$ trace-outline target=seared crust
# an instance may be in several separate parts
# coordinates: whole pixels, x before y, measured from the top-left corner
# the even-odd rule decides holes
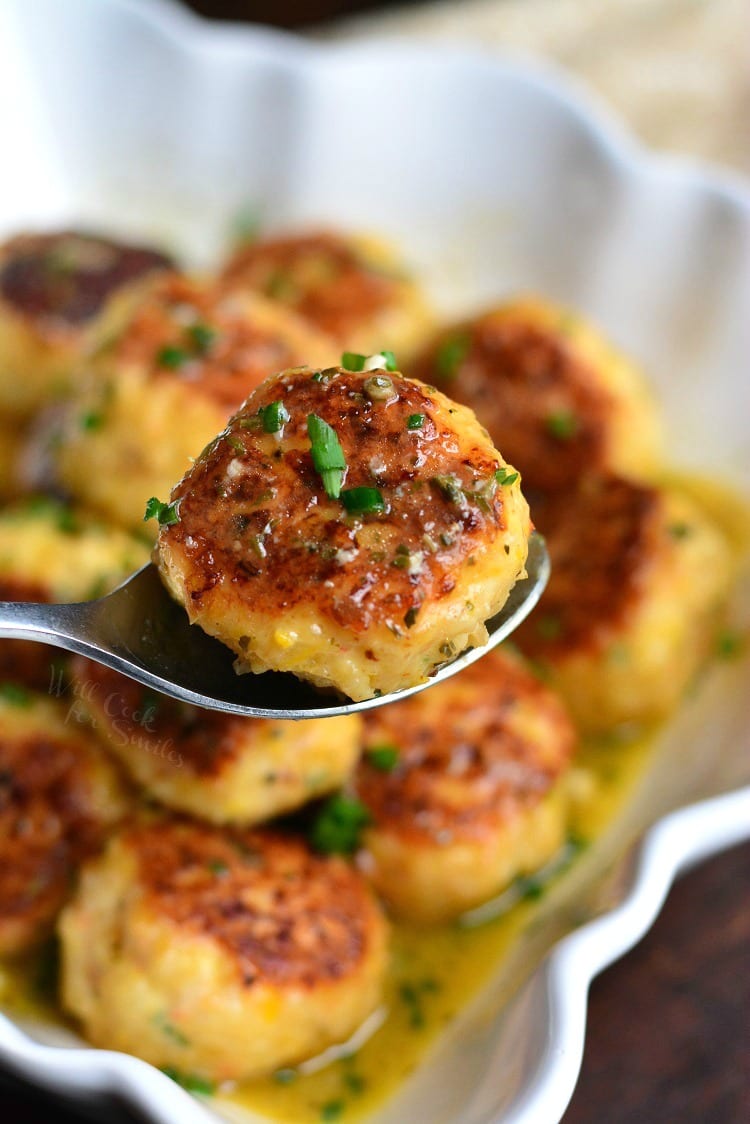
[[[86,323],[96,317],[109,297],[124,286],[153,272],[172,268],[173,262],[165,254],[147,247],[130,245],[80,231],[65,231],[51,234],[21,234],[8,241],[0,250],[0,297],[18,313],[33,323],[40,334],[52,336]]]
[[[560,492],[585,473],[606,467],[639,474],[653,467],[657,455],[658,439],[654,407],[638,374],[580,319],[557,307],[531,298],[504,305],[442,331],[409,368],[412,374],[436,385],[474,410],[500,448],[522,472],[527,487]]]
[[[354,789],[371,814],[371,825],[364,831],[362,866],[396,913],[421,923],[446,920],[498,893],[514,877],[544,864],[564,841],[566,806],[563,784],[577,741],[572,723],[560,699],[509,652],[497,649],[427,695],[415,696],[365,714],[364,754],[354,779]]]
[[[380,247],[324,230],[251,242],[238,249],[224,267],[221,276],[227,284],[251,289],[286,306],[337,340],[340,345],[369,352],[385,347],[397,350],[403,360],[405,350],[411,350],[429,323],[426,308],[415,286]]]
[[[505,464],[470,414],[432,389],[385,370],[359,374],[334,367],[322,372],[288,370],[263,384],[172,492],[180,520],[160,531],[158,554],[164,580],[195,622],[222,639],[253,666],[275,666],[305,675],[304,663],[285,664],[284,653],[294,646],[279,641],[279,658],[258,651],[259,619],[274,620],[278,628],[299,613],[315,611],[318,635],[339,633],[363,649],[369,683],[340,683],[321,666],[311,672],[319,682],[335,684],[356,698],[387,687],[395,670],[382,667],[376,639],[381,635],[407,650],[442,615],[444,632],[414,679],[395,682],[406,687],[451,652],[446,648],[460,633],[464,638],[501,606],[524,565],[530,524],[517,481],[500,487],[495,475]],[[346,460],[345,489],[377,488],[385,509],[366,515],[348,515],[341,501],[327,497],[313,464],[306,420],[315,413],[335,429]],[[281,399],[290,415],[281,439],[258,428],[258,411]],[[370,400],[367,389],[373,377],[391,380],[387,400]],[[406,422],[414,414],[424,420],[420,429],[409,429]],[[483,565],[491,557],[489,580]],[[465,592],[474,572],[477,581]]]
[[[672,490],[640,485],[609,474],[584,477],[567,494],[551,495],[536,509],[545,528],[553,574],[537,609],[515,634],[519,645],[562,693],[582,729],[593,731],[604,730],[620,723],[650,721],[671,712],[711,648],[712,638],[720,621],[731,578],[730,550],[718,531],[687,498]]]
[[[63,998],[94,1044],[128,1050],[154,1063],[216,1080],[240,1080],[297,1062],[349,1036],[380,1001],[388,929],[366,882],[342,858],[315,856],[301,840],[271,832],[213,828],[174,818],[133,825],[111,843],[104,857],[87,867],[78,896],[62,916]]]
[[[27,417],[53,397],[63,395],[78,383],[78,370],[94,346],[119,323],[131,300],[152,275],[172,267],[169,257],[150,248],[130,245],[84,232],[66,231],[48,234],[21,234],[0,246],[0,407],[14,417]]]
[[[166,805],[214,822],[254,823],[291,810],[341,785],[352,771],[359,750],[360,718],[353,715],[302,723],[244,718],[205,710],[158,695],[114,671],[82,657],[75,657],[69,666],[76,696],[98,732],[135,781]]]
[[[209,283],[174,274],[157,279],[137,303],[125,327],[97,355],[88,373],[88,381],[52,435],[50,454],[59,485],[70,494],[123,526],[142,529],[145,504],[152,495],[165,495],[206,443],[224,426],[230,414],[265,376],[288,364],[329,362],[337,349],[333,343],[285,309],[275,306],[256,294],[228,291]]]
[[[65,713],[49,702],[21,696],[13,702],[0,701],[0,952],[4,955],[21,952],[45,938],[51,930],[54,920],[71,891],[71,879],[80,861],[96,852],[126,808],[123,792],[115,773],[86,734],[65,724]]]

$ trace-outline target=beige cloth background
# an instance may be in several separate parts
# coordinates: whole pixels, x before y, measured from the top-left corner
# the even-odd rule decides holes
[[[540,55],[562,65],[593,88],[630,126],[643,142],[653,147],[695,156],[750,175],[750,0],[456,0],[437,3],[344,21],[324,33],[327,37],[396,36],[479,44],[517,56]]]

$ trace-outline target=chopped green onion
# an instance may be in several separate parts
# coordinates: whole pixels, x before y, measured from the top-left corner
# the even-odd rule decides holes
[[[450,502],[460,504],[464,496],[464,494],[459,481],[453,475],[440,475],[432,478],[430,483],[434,483],[442,493]]]
[[[408,415],[406,426],[408,430],[418,430],[422,429],[425,421],[425,415],[418,413]]]
[[[216,1083],[210,1080],[197,1075],[182,1072],[171,1066],[162,1067],[162,1072],[171,1079],[188,1091],[193,1093],[212,1096],[216,1091]]]
[[[341,501],[349,514],[366,514],[385,511],[386,505],[382,493],[376,488],[364,486],[341,491]]]
[[[245,453],[245,447],[240,439],[230,434],[226,437],[226,441],[235,452],[241,453]]]
[[[279,432],[290,418],[288,411],[282,402],[277,400],[266,406],[260,408],[259,413],[264,431],[268,433],[275,433]]]
[[[80,426],[84,431],[91,432],[101,428],[104,420],[102,413],[97,411],[90,411],[83,414],[80,419]]]
[[[312,825],[310,835],[311,844],[318,852],[351,854],[358,848],[361,829],[371,821],[369,810],[361,801],[339,793],[329,798],[322,807]]]
[[[307,426],[311,444],[311,451],[314,467],[321,477],[326,494],[331,498],[336,499],[340,496],[346,465],[344,454],[335,431],[329,424],[315,414],[309,414],[307,418]]]
[[[153,518],[156,518],[160,526],[168,526],[173,525],[179,522],[178,505],[178,501],[171,503],[164,503],[160,501],[155,497],[151,497],[147,503],[143,521],[148,521]]]
[[[396,746],[388,744],[384,744],[371,747],[366,750],[364,755],[367,763],[377,770],[383,772],[391,772],[397,765],[399,758],[399,751]]]
[[[5,682],[0,685],[0,698],[11,705],[20,708],[27,708],[31,706],[33,699],[31,694],[27,689],[20,685],[12,682]]]
[[[187,361],[188,356],[184,349],[173,345],[166,345],[159,350],[156,357],[158,365],[173,370],[180,368]]]
[[[320,1120],[324,1122],[338,1121],[344,1112],[345,1102],[341,1099],[336,1099],[327,1102],[322,1105],[320,1112]]]
[[[197,352],[202,355],[207,353],[215,340],[217,333],[215,329],[205,323],[199,322],[190,326],[187,330],[187,332]]]
[[[367,356],[358,353],[348,352],[343,352],[341,359],[341,366],[346,370],[354,372],[358,372],[363,371],[366,362]]]
[[[383,349],[378,354],[382,356],[385,360],[384,366],[387,371],[394,372],[398,370],[398,364],[394,353],[390,350]]]
[[[464,334],[449,337],[442,343],[435,356],[435,365],[437,374],[444,379],[450,379],[456,376],[459,367],[466,356],[471,346],[470,336]]]
[[[572,411],[563,409],[555,412],[547,416],[546,421],[546,426],[547,430],[552,436],[564,441],[572,438],[578,432],[579,426],[579,422],[576,416]]]
[[[497,469],[494,475],[495,481],[502,486],[509,486],[515,483],[519,478],[519,473],[516,471],[510,471],[507,465]]]

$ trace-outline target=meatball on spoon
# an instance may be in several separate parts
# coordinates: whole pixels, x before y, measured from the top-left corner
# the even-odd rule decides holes
[[[160,521],[155,560],[106,599],[72,606],[0,605],[0,635],[45,641],[89,657],[166,694],[203,707],[259,717],[297,719],[351,713],[415,691],[455,673],[504,639],[532,609],[546,584],[549,566],[544,541],[533,532],[518,473],[504,461],[473,413],[431,387],[400,375],[390,353],[368,358],[345,353],[346,366],[316,370],[296,367],[270,377],[251,395],[173,489],[169,504],[151,499],[146,512]]]
[[[167,593],[153,564],[148,564],[105,598],[78,604],[44,604],[0,602],[0,636],[39,641],[84,655],[162,693],[205,708],[261,718],[305,719],[347,714],[382,705],[395,697],[404,698],[455,674],[505,640],[537,604],[549,577],[549,562],[543,538],[535,531],[530,538],[526,568],[528,576],[516,584],[502,610],[487,623],[489,642],[478,648],[472,648],[439,667],[427,681],[396,693],[354,702],[319,690],[289,673],[269,672],[239,676],[234,669],[234,657],[229,648],[190,623],[184,611]]]

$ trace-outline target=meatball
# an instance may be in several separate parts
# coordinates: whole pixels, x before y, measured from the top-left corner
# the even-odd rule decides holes
[[[437,665],[467,646],[486,642],[485,621],[501,608],[516,580],[523,576],[531,524],[517,473],[507,466],[471,412],[428,387],[382,368],[356,372],[335,368],[324,370],[293,369],[268,380],[255,392],[175,488],[159,534],[156,555],[164,582],[194,622],[238,653],[238,669],[287,671],[360,700],[423,682]]]
[[[516,876],[533,872],[554,856],[565,841],[568,805],[566,780],[577,741],[573,725],[561,700],[506,649],[498,649],[430,691],[365,713],[364,755],[353,780],[353,789],[371,817],[362,837],[361,867],[396,915],[421,924],[447,921],[501,892]]]
[[[82,601],[103,595],[148,561],[148,548],[144,543],[125,533],[104,526],[93,518],[46,497],[36,496],[0,511],[0,600],[60,603]],[[64,658],[62,651],[43,644],[24,640],[0,639],[0,682],[12,682],[40,690],[60,688],[59,667]]]
[[[675,491],[637,484],[610,474],[585,478],[567,495],[549,498],[537,511],[546,531],[552,566],[551,580],[534,615],[515,634],[519,645],[565,698],[578,724],[588,732],[602,731],[622,723],[649,721],[666,715],[676,706],[699,666],[709,653],[728,593],[731,577],[730,551],[724,539],[691,500]]]
[[[328,231],[312,231],[252,242],[238,249],[223,268],[222,277],[229,284],[248,288],[286,306],[337,340],[340,346],[369,354],[386,346],[403,357],[414,350],[430,328],[432,319],[418,287],[399,264],[390,250],[374,240],[346,236]]]
[[[0,692],[0,955],[18,954],[46,939],[53,929],[55,918],[70,894],[72,878],[81,860],[97,851],[110,831],[129,808],[126,793],[113,766],[107,761],[89,734],[68,723],[65,707],[17,688],[12,691],[6,688]]]
[[[568,488],[571,481],[592,470],[606,468],[637,477],[651,473],[658,462],[660,441],[656,407],[639,372],[582,320],[554,305],[529,297],[509,303],[442,331],[411,366],[410,373],[435,385],[473,409],[495,442],[522,472],[527,490],[558,491]]]
[[[172,262],[163,254],[150,248],[130,245],[84,232],[66,231],[55,233],[18,235],[0,246],[0,411],[18,418],[29,416],[50,398],[64,393],[75,385],[82,360],[124,314],[128,301],[134,298],[142,281],[155,273],[170,268]]]
[[[248,1079],[294,1063],[348,1038],[380,1002],[387,955],[387,927],[375,899],[360,874],[340,857],[317,857],[298,839],[260,830],[219,829],[176,819],[162,819],[130,827],[111,841],[105,854],[85,867],[78,892],[61,919],[63,1003],[95,1045],[132,1052],[150,1062],[217,1081]]]
[[[51,451],[57,482],[67,493],[125,527],[142,529],[145,504],[151,495],[166,493],[262,378],[291,364],[331,362],[337,347],[291,314],[252,294],[222,291],[207,283],[172,274],[153,284],[124,328],[96,357],[86,386],[69,406],[62,423],[52,434]]]
[[[214,822],[255,823],[293,809],[342,785],[353,769],[360,749],[360,719],[355,715],[300,722],[244,718],[206,710],[157,695],[137,683],[82,657],[75,657],[71,666],[75,693],[97,731],[136,782],[165,805]]]

